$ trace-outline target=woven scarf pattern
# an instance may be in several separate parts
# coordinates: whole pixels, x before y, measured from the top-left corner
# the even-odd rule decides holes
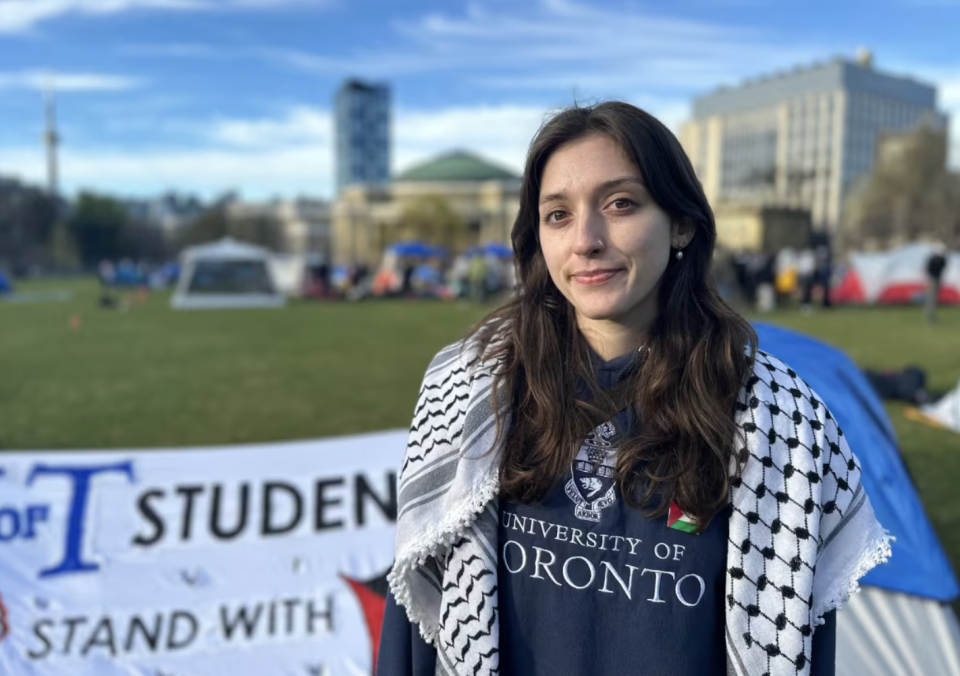
[[[857,579],[890,555],[889,539],[875,518],[861,485],[859,464],[826,406],[792,369],[770,355],[758,351],[752,375],[738,397],[736,419],[741,431],[738,456],[743,467],[731,490],[730,535],[727,551],[726,641],[728,674],[739,676],[808,675],[813,631],[825,612],[840,606],[857,588]],[[495,674],[499,672],[497,589],[498,457],[491,395],[492,372],[470,344],[458,343],[440,352],[427,370],[415,413],[399,484],[396,563],[388,579],[395,597],[426,640],[437,648],[437,674]]]

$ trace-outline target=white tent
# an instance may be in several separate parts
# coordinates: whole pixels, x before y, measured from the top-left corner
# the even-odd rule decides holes
[[[957,387],[945,395],[938,402],[924,406],[921,410],[923,415],[930,421],[955,431],[960,432],[960,382]]]
[[[283,254],[273,255],[270,260],[270,270],[277,289],[284,294],[291,297],[299,297],[306,294],[310,268],[321,264],[323,259],[319,254],[311,253],[307,254]]]
[[[837,623],[836,675],[841,676],[956,676],[960,675],[960,627],[951,608],[937,600],[909,594],[893,592],[875,587],[864,586],[839,613]]]
[[[178,309],[257,308],[284,306],[286,299],[276,288],[269,266],[271,254],[267,249],[237,241],[230,238],[225,238],[219,241],[188,248],[181,253],[181,273],[176,290],[171,299],[171,307]]]
[[[850,267],[838,286],[831,292],[831,297],[835,302],[868,304],[901,303],[913,302],[923,297],[927,290],[928,281],[926,271],[927,261],[934,250],[934,244],[918,242],[905,245],[895,250],[882,252],[855,252],[850,254]],[[960,252],[949,252],[939,291],[940,303],[960,304]]]

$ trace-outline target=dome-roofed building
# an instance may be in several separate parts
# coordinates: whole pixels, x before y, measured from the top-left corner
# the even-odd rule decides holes
[[[520,175],[469,151],[454,150],[415,165],[397,174],[386,186],[354,185],[342,190],[333,209],[333,250],[335,262],[377,264],[385,248],[394,242],[413,239],[444,246],[454,254],[471,245],[493,242],[509,242],[509,234],[519,208]]]
[[[455,150],[436,157],[407,169],[393,179],[395,183],[412,182],[478,182],[494,180],[501,181],[519,180],[519,176],[509,170],[494,164],[468,151]]]

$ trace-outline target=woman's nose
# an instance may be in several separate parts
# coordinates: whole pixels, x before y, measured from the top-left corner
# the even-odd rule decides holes
[[[582,211],[575,224],[575,232],[574,251],[577,255],[586,256],[594,255],[604,248],[606,227],[602,215],[596,210]]]

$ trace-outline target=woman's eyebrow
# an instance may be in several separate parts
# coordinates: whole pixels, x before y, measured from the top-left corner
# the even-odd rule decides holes
[[[600,184],[596,187],[595,192],[607,192],[616,188],[628,185],[634,185],[645,189],[646,187],[643,181],[639,178],[635,176],[626,176],[612,179],[611,179]],[[541,196],[539,206],[552,201],[559,201],[567,198],[566,193],[553,193]]]
[[[635,185],[646,189],[644,182],[639,178],[635,176],[624,176],[606,181],[597,186],[597,191],[608,191],[626,185]]]
[[[555,193],[542,196],[539,201],[539,205],[542,205],[548,202],[555,201],[559,201],[567,198],[564,193]]]

